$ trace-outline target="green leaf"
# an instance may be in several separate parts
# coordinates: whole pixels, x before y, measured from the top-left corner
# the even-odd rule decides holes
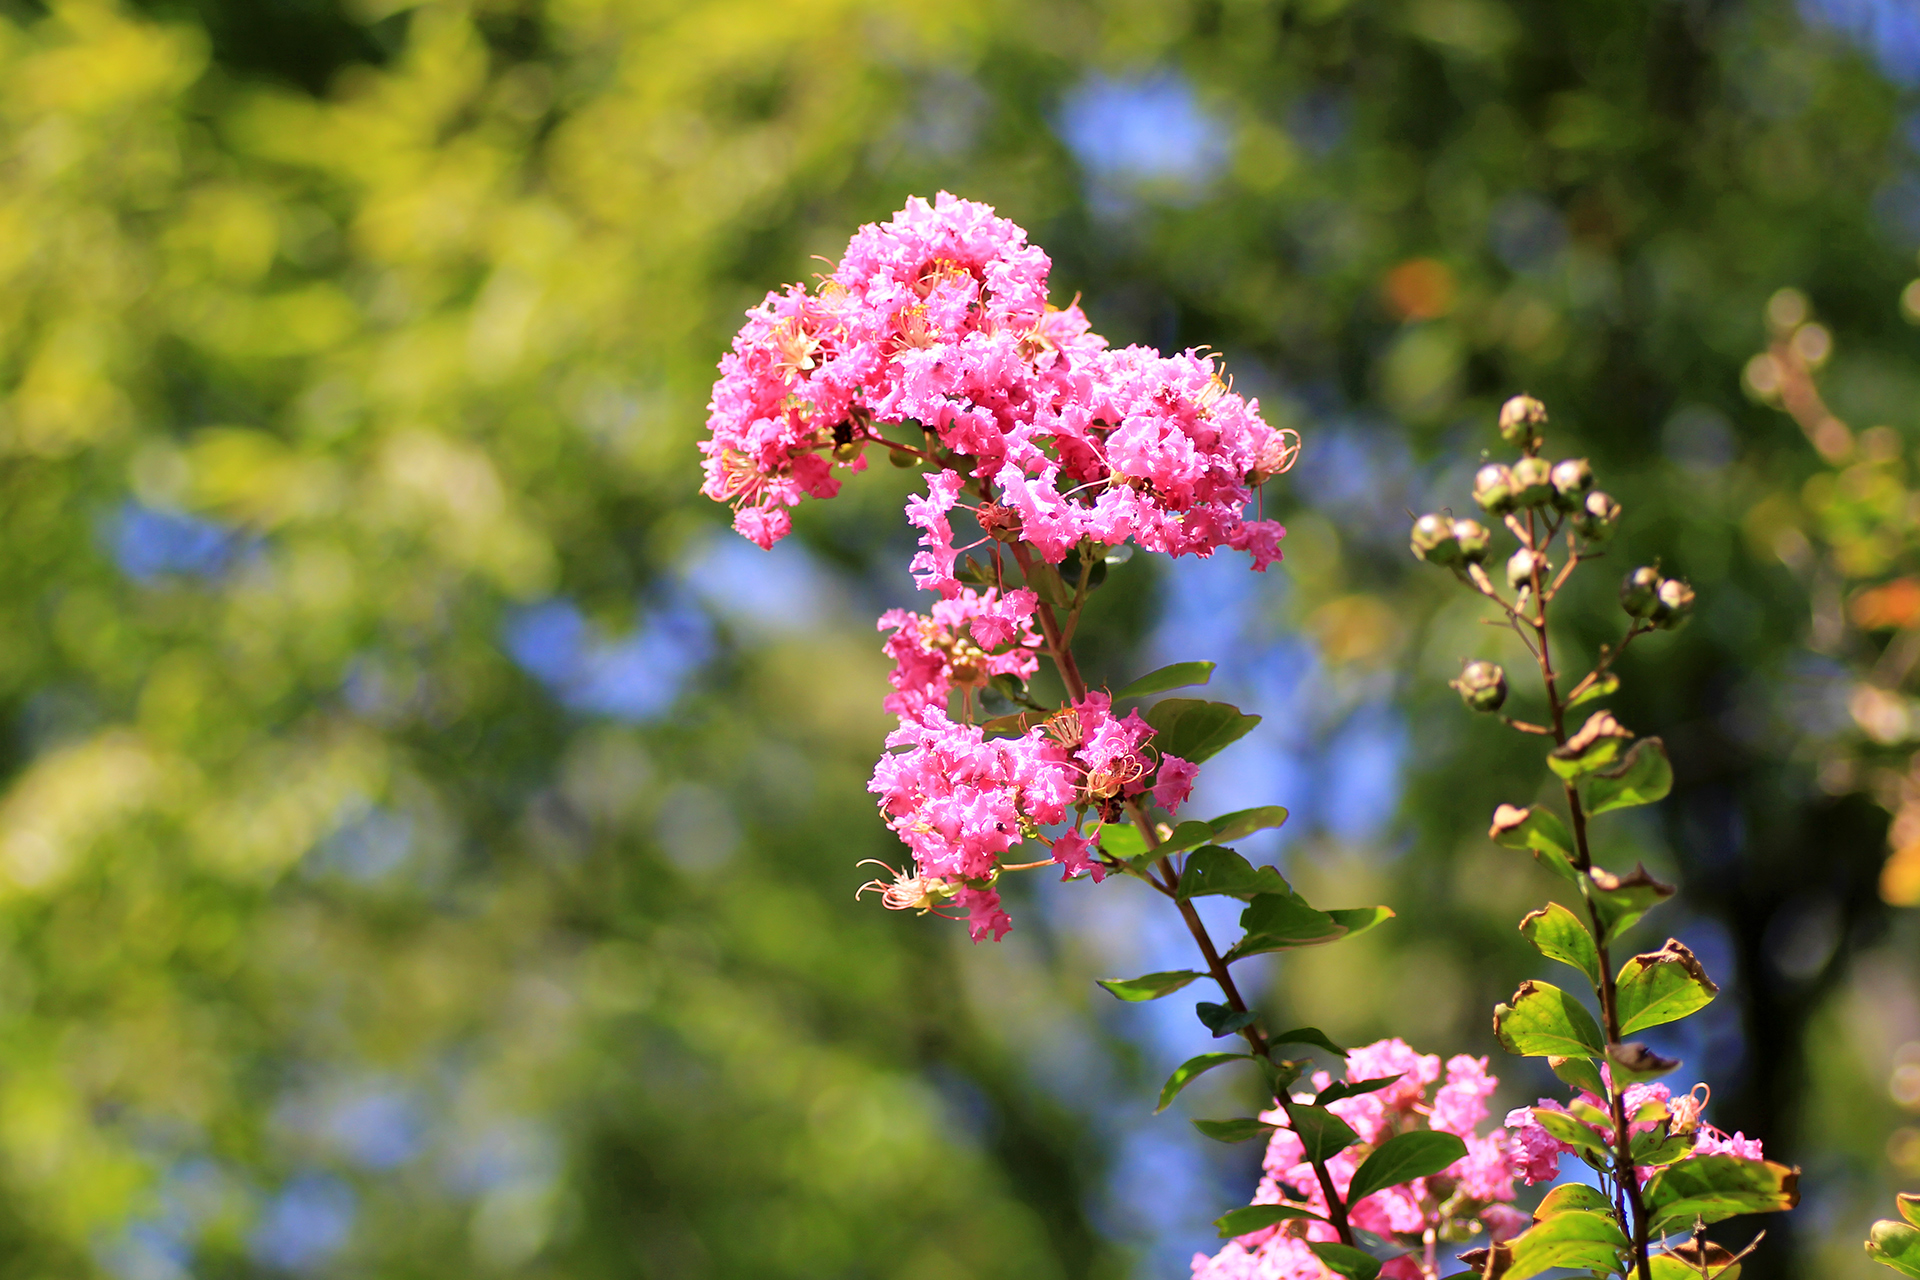
[[[1556,1267],[1616,1272],[1619,1254],[1629,1247],[1629,1242],[1609,1213],[1576,1209],[1562,1212],[1541,1221],[1506,1244],[1513,1262],[1502,1274],[1505,1280],[1526,1280]]]
[[[1255,868],[1236,851],[1217,845],[1208,845],[1195,851],[1186,861],[1176,891],[1176,899],[1183,900],[1204,895],[1225,895],[1247,900],[1259,894],[1291,896],[1291,888],[1275,868],[1268,866]]]
[[[1155,973],[1132,979],[1096,980],[1098,984],[1123,1001],[1138,1002],[1157,999],[1179,990],[1195,980],[1206,976],[1194,971],[1184,970]]]
[[[1181,1091],[1194,1079],[1215,1067],[1231,1062],[1254,1060],[1252,1054],[1236,1053],[1208,1053],[1191,1058],[1176,1068],[1163,1086],[1154,1114],[1164,1111]]]
[[[1310,1210],[1293,1205],[1264,1204],[1248,1206],[1229,1212],[1214,1222],[1222,1239],[1233,1238],[1250,1234],[1283,1221],[1301,1219],[1325,1221],[1322,1216]]]
[[[1661,950],[1632,957],[1624,963],[1616,982],[1616,1007],[1622,1036],[1686,1017],[1711,1002],[1718,990],[1688,947],[1670,938]]]
[[[1195,763],[1208,759],[1250,731],[1262,718],[1256,715],[1245,715],[1229,704],[1182,698],[1170,698],[1159,701],[1146,711],[1142,717],[1157,731],[1152,745],[1162,753]]]
[[[1368,1254],[1356,1248],[1335,1242],[1308,1242],[1309,1249],[1331,1270],[1349,1280],[1375,1280],[1381,1270],[1381,1263]]]
[[[1610,1212],[1611,1206],[1605,1195],[1596,1188],[1578,1183],[1570,1183],[1557,1186],[1548,1192],[1532,1215],[1535,1221],[1541,1221],[1561,1213],[1577,1210]]]
[[[1697,1218],[1710,1224],[1740,1214],[1789,1210],[1798,1204],[1798,1169],[1763,1160],[1751,1160],[1729,1155],[1707,1155],[1683,1160],[1659,1170],[1641,1191],[1650,1217],[1652,1233],[1658,1235],[1691,1229]]]
[[[1097,843],[1103,852],[1117,859],[1128,860],[1145,854],[1147,850],[1144,836],[1136,825],[1116,823],[1102,826],[1098,831]]]
[[[1113,700],[1144,697],[1182,687],[1206,685],[1217,664],[1210,661],[1190,661],[1164,666],[1138,678],[1112,694]]]
[[[1185,821],[1174,827],[1168,837],[1146,853],[1149,857],[1155,859],[1176,854],[1206,843],[1212,838],[1212,831],[1206,823],[1199,821]]]
[[[1209,824],[1214,841],[1231,842],[1259,830],[1281,827],[1288,817],[1288,809],[1277,805],[1266,805],[1235,811],[1210,820]]]
[[[1489,833],[1490,838],[1505,847],[1530,850],[1541,865],[1571,883],[1579,884],[1582,878],[1574,866],[1573,850],[1574,842],[1564,823],[1554,814],[1538,805],[1525,808],[1503,804],[1497,808]]]
[[[1288,1102],[1286,1109],[1291,1125],[1302,1142],[1308,1160],[1325,1161],[1357,1141],[1357,1135],[1345,1122],[1325,1108],[1314,1105]]]
[[[1617,876],[1603,868],[1593,866],[1589,873],[1592,885],[1591,897],[1605,931],[1604,941],[1611,942],[1634,924],[1654,906],[1674,894],[1674,888],[1657,881],[1638,863],[1633,872],[1624,877]]]
[[[1601,973],[1597,950],[1587,926],[1569,909],[1557,903],[1550,903],[1523,918],[1519,928],[1523,935],[1543,956],[1572,966],[1586,975],[1596,992],[1601,986]]]
[[[1342,938],[1350,938],[1370,930],[1386,920],[1395,917],[1396,913],[1385,905],[1359,908],[1331,909],[1326,913],[1346,931]]]
[[[1535,1122],[1552,1136],[1580,1151],[1605,1157],[1609,1152],[1605,1140],[1584,1122],[1573,1115],[1554,1111],[1544,1107],[1535,1107],[1530,1110]]]
[[[1195,1119],[1191,1121],[1195,1128],[1206,1137],[1225,1143],[1237,1143],[1257,1137],[1265,1137],[1279,1126],[1253,1118],[1234,1118],[1222,1120],[1209,1120]]]
[[[1257,1021],[1257,1014],[1251,1010],[1234,1010],[1230,1005],[1208,1002],[1201,1002],[1196,1005],[1196,1014],[1201,1022],[1208,1027],[1215,1039],[1238,1032]]]
[[[1664,798],[1671,790],[1673,773],[1662,739],[1650,736],[1635,744],[1617,767],[1595,774],[1589,781],[1586,793],[1586,804],[1589,814],[1598,814],[1617,809],[1653,803]]]
[[[1255,894],[1239,920],[1246,933],[1224,957],[1229,963],[1254,954],[1322,945],[1344,937],[1348,930],[1327,913],[1316,910],[1295,894]]]
[[[1467,1155],[1466,1143],[1453,1134],[1429,1130],[1413,1130],[1395,1135],[1372,1152],[1356,1171],[1347,1194],[1347,1203],[1351,1205],[1382,1189],[1432,1175]]]
[[[1570,780],[1594,773],[1613,763],[1633,735],[1618,723],[1611,712],[1602,710],[1594,713],[1564,746],[1555,748],[1548,756],[1549,768],[1561,778]]]
[[[1598,1057],[1603,1055],[1605,1041],[1591,1014],[1571,995],[1548,984],[1530,980],[1522,983],[1509,1004],[1497,1005],[1494,1016],[1496,1039],[1510,1052],[1524,1056]]]
[[[1900,1193],[1896,1195],[1896,1209],[1904,1220],[1915,1227],[1920,1227],[1920,1194]]]
[[[1582,1056],[1548,1056],[1548,1065],[1557,1077],[1574,1088],[1584,1090],[1596,1096],[1604,1096],[1608,1090],[1592,1060]]]
[[[1314,1098],[1314,1105],[1324,1106],[1332,1102],[1377,1091],[1394,1083],[1401,1078],[1401,1074],[1356,1082],[1336,1081],[1319,1091]]]
[[[1658,1167],[1671,1164],[1689,1155],[1696,1140],[1692,1134],[1677,1134],[1663,1136],[1659,1129],[1631,1136],[1629,1146],[1630,1156],[1637,1167]]]
[[[1903,1275],[1920,1278],[1920,1230],[1910,1223],[1891,1220],[1880,1220],[1875,1223],[1865,1244],[1866,1251],[1873,1260]]]
[[[1338,1057],[1345,1058],[1347,1051],[1336,1044],[1323,1031],[1313,1027],[1299,1027],[1269,1037],[1269,1044],[1273,1046],[1289,1044],[1305,1044],[1320,1048]]]
[[[1570,700],[1565,704],[1566,710],[1600,698],[1609,696],[1618,690],[1621,681],[1616,674],[1609,672]]]

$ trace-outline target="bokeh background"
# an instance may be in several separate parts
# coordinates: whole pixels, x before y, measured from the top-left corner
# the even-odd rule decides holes
[[[912,599],[900,502],[910,479],[883,467],[801,514],[797,537],[761,554],[695,492],[707,386],[741,311],[919,192],[985,199],[1028,228],[1110,339],[1221,350],[1237,385],[1306,438],[1300,468],[1266,495],[1291,528],[1284,567],[1134,558],[1101,592],[1087,643],[1101,678],[1207,657],[1262,727],[1209,768],[1206,804],[1288,804],[1291,822],[1264,847],[1315,900],[1391,903],[1400,917],[1364,940],[1274,963],[1260,983],[1274,1014],[1352,1041],[1399,1033],[1425,1051],[1492,1053],[1513,1106],[1551,1083],[1491,1045],[1489,1007],[1538,965],[1513,926],[1552,884],[1483,834],[1491,808],[1541,785],[1530,744],[1473,721],[1443,684],[1465,656],[1506,654],[1477,609],[1405,553],[1408,511],[1462,506],[1498,401],[1524,388],[1549,402],[1556,452],[1590,454],[1628,529],[1571,606],[1571,653],[1616,633],[1615,572],[1655,557],[1701,589],[1698,621],[1630,653],[1620,718],[1672,744],[1680,781],[1668,802],[1610,822],[1611,858],[1641,857],[1686,887],[1643,938],[1679,934],[1722,981],[1723,998],[1670,1048],[1714,1088],[1714,1116],[1805,1167],[1806,1203],[1772,1231],[1750,1278],[1871,1276],[1858,1242],[1894,1192],[1920,1180],[1920,775],[1915,775],[1920,409],[1920,15],[1904,0],[671,0],[7,0],[0,33],[0,1277],[349,1277],[1173,1277],[1252,1183],[1257,1152],[1206,1145],[1181,1118],[1247,1104],[1224,1079],[1149,1117],[1149,1089],[1205,1038],[1181,1001],[1121,1007],[1090,979],[1186,964],[1183,943],[1135,884],[1021,886],[1007,943],[853,901],[862,858],[898,859],[863,787],[887,726],[875,614]],[[1780,405],[1794,373],[1812,371],[1825,408]]]

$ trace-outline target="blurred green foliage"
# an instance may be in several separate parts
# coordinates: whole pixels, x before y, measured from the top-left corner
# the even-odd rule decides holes
[[[1523,386],[1550,404],[1556,450],[1587,453],[1628,512],[1619,568],[1658,556],[1702,590],[1697,623],[1630,656],[1622,720],[1673,745],[1679,788],[1626,854],[1677,873],[1740,1019],[1692,1053],[1726,1054],[1716,1115],[1807,1166],[1809,1201],[1747,1275],[1864,1275],[1863,1224],[1919,1174],[1920,933],[1877,895],[1891,797],[1817,765],[1851,658],[1810,642],[1818,599],[1783,536],[1821,459],[1740,381],[1778,287],[1799,286],[1842,340],[1823,383],[1843,417],[1887,426],[1902,459],[1920,430],[1911,331],[1894,302],[1910,275],[1908,97],[1863,50],[1785,3],[1669,0],[1221,0],[953,5],[729,0],[198,0],[140,6],[67,0],[0,20],[0,699],[8,713],[0,845],[0,1276],[156,1276],[312,1269],[396,1275],[1117,1276],[1140,1241],[1106,1204],[1117,1148],[1098,1094],[1155,1074],[1089,985],[1128,903],[1089,893],[1081,932],[1029,910],[1014,945],[970,950],[947,927],[854,904],[860,857],[896,857],[862,790],[886,724],[872,601],[905,592],[897,474],[870,474],[800,520],[812,558],[741,562],[694,484],[706,385],[741,310],[913,194],[947,186],[1025,224],[1110,338],[1226,349],[1242,384],[1308,437],[1300,483],[1273,494],[1292,527],[1287,564],[1254,597],[1266,626],[1308,638],[1331,706],[1394,698],[1412,742],[1400,823],[1365,841],[1324,820],[1290,847],[1290,871],[1311,896],[1392,903],[1401,919],[1349,948],[1283,963],[1269,998],[1347,1038],[1401,1032],[1425,1050],[1493,1052],[1486,1014],[1529,963],[1511,921],[1552,887],[1483,836],[1488,814],[1536,765],[1444,689],[1463,656],[1513,656],[1405,555],[1405,507],[1460,506],[1497,401]],[[1102,115],[1069,147],[1068,103],[1096,84],[1189,86],[1205,165],[1101,164]],[[1130,674],[1161,584],[1142,556],[1102,592],[1094,669]],[[1618,633],[1604,583],[1576,621],[1576,651]],[[1517,1102],[1545,1086],[1505,1061]]]

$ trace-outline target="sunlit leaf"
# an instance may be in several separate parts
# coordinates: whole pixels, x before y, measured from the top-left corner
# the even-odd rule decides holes
[[[1649,737],[1634,744],[1624,759],[1614,768],[1593,774],[1586,785],[1585,800],[1589,814],[1601,814],[1612,810],[1658,802],[1670,792],[1673,780],[1672,770],[1662,739]]]
[[[1157,731],[1152,744],[1158,751],[1195,763],[1205,761],[1244,735],[1259,723],[1261,717],[1242,713],[1232,705],[1185,698],[1170,698],[1159,701],[1143,713],[1143,719]]]
[[[1247,900],[1258,894],[1291,895],[1291,888],[1275,868],[1268,866],[1254,867],[1235,851],[1219,846],[1209,845],[1193,852],[1186,861],[1175,895],[1181,900],[1204,895],[1225,895]]]
[[[1660,951],[1634,956],[1625,962],[1616,980],[1616,1009],[1622,1035],[1678,1020],[1709,1004],[1718,990],[1689,948],[1671,938]]]
[[[1750,1160],[1728,1154],[1692,1157],[1659,1170],[1642,1190],[1642,1199],[1649,1212],[1653,1233],[1690,1230],[1696,1218],[1710,1224],[1739,1214],[1784,1211],[1798,1205],[1798,1169],[1763,1160]]]
[[[1309,1242],[1308,1247],[1331,1271],[1350,1280],[1374,1280],[1380,1273],[1382,1264],[1371,1256],[1358,1249],[1335,1242]]]
[[[1549,767],[1563,779],[1573,779],[1594,773],[1613,763],[1634,735],[1620,725],[1610,712],[1602,710],[1594,713],[1579,730],[1572,735],[1564,746],[1555,748],[1548,756]]]
[[[1252,1055],[1240,1053],[1208,1053],[1191,1058],[1176,1068],[1162,1088],[1155,1110],[1156,1114],[1165,1110],[1179,1093],[1193,1080],[1215,1067],[1238,1061],[1253,1061]]]
[[[1190,970],[1155,973],[1132,979],[1096,980],[1098,984],[1120,999],[1129,1002],[1141,1002],[1160,998],[1179,990],[1205,975]]]
[[[1232,1238],[1247,1235],[1283,1221],[1304,1219],[1326,1221],[1321,1215],[1303,1207],[1289,1205],[1264,1204],[1247,1206],[1230,1212],[1215,1220],[1220,1238]]]
[[[1571,883],[1580,884],[1581,877],[1574,864],[1574,841],[1564,823],[1554,814],[1539,805],[1525,808],[1503,804],[1496,809],[1489,837],[1505,847],[1530,850],[1541,865]]]
[[[1352,1204],[1379,1190],[1434,1174],[1466,1156],[1467,1148],[1463,1140],[1452,1134],[1431,1130],[1413,1130],[1395,1135],[1374,1150],[1356,1171],[1347,1194],[1348,1203]]]
[[[1589,872],[1592,885],[1591,898],[1605,930],[1604,941],[1611,942],[1640,919],[1649,909],[1674,894],[1674,888],[1656,880],[1639,864],[1635,870],[1622,878],[1596,865]]]
[[[1518,927],[1525,938],[1545,956],[1576,968],[1586,976],[1596,991],[1602,983],[1597,951],[1591,934],[1584,923],[1567,908],[1557,903],[1551,903],[1525,916]]]
[[[1277,805],[1267,805],[1234,811],[1209,821],[1214,841],[1228,843],[1260,830],[1280,827],[1288,818],[1288,809]]]
[[[1551,985],[1530,980],[1522,983],[1509,1003],[1497,1005],[1494,1016],[1496,1039],[1510,1052],[1526,1056],[1573,1056],[1598,1057],[1604,1054],[1605,1041],[1591,1014],[1573,996]]]
[[[1190,661],[1164,666],[1134,680],[1112,694],[1114,700],[1144,697],[1182,687],[1206,685],[1216,665],[1210,661]]]
[[[1224,1143],[1236,1143],[1255,1138],[1265,1138],[1278,1126],[1253,1118],[1236,1118],[1221,1120],[1211,1120],[1195,1119],[1191,1122],[1196,1129],[1205,1136]]]

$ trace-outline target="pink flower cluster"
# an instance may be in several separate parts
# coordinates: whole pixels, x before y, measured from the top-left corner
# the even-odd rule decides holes
[[[930,563],[916,576],[953,596],[951,532],[944,516],[969,482],[992,517],[1057,564],[1085,540],[1111,547],[1132,538],[1148,549],[1205,556],[1222,546],[1249,551],[1259,569],[1277,558],[1282,529],[1276,522],[1244,519],[1243,510],[1263,480],[1290,466],[1298,444],[1290,431],[1275,430],[1221,381],[1212,358],[1190,352],[1167,358],[1148,348],[1108,349],[1076,304],[1057,311],[1046,302],[1049,260],[1016,225],[984,206],[942,193],[931,206],[916,197],[888,223],[860,228],[833,274],[813,294],[797,284],[752,308],[721,365],[710,408],[703,493],[734,505],[736,529],[765,548],[791,530],[790,509],[806,497],[832,497],[839,487],[834,465],[863,469],[862,444],[882,440],[879,424],[918,425],[928,455],[943,462],[919,516]]]
[[[883,648],[896,665],[889,679],[896,692],[884,700],[887,711],[910,719],[930,707],[945,709],[952,689],[972,690],[984,687],[993,675],[1013,675],[1025,680],[1037,670],[1040,638],[1031,625],[1037,599],[1025,588],[1002,595],[991,589],[982,594],[967,588],[954,597],[934,603],[929,616],[898,609],[886,612],[879,620],[879,629],[893,632]]]
[[[1467,1143],[1467,1155],[1440,1173],[1378,1191],[1349,1206],[1349,1220],[1357,1228],[1422,1249],[1428,1232],[1485,1230],[1495,1241],[1511,1238],[1527,1226],[1528,1216],[1512,1207],[1514,1167],[1504,1132],[1479,1135],[1475,1129],[1488,1115],[1486,1103],[1498,1082],[1486,1073],[1486,1059],[1457,1055],[1445,1063],[1445,1080],[1426,1104],[1427,1088],[1442,1077],[1440,1057],[1418,1054],[1397,1038],[1354,1049],[1346,1059],[1345,1079],[1354,1082],[1397,1076],[1397,1082],[1374,1092],[1335,1101],[1327,1106],[1353,1129],[1362,1142],[1327,1161],[1336,1190],[1344,1197],[1358,1167],[1373,1148],[1398,1133],[1421,1127],[1454,1134]],[[1296,1219],[1237,1238],[1213,1256],[1194,1255],[1194,1280],[1331,1280],[1332,1275],[1305,1243],[1338,1239],[1330,1224]],[[1326,1214],[1325,1196],[1297,1135],[1284,1126],[1275,1132],[1264,1158],[1265,1174],[1252,1201],[1256,1204],[1295,1204]],[[1404,1256],[1383,1266],[1382,1280],[1418,1280],[1425,1273],[1413,1256]],[[1286,1126],[1286,1113],[1276,1108],[1261,1119]],[[1326,1072],[1311,1077],[1316,1092],[1333,1082]],[[1295,1100],[1310,1103],[1313,1094],[1302,1094]]]
[[[1046,840],[1039,828],[1073,820],[1073,826],[1048,842],[1067,879],[1087,871],[1097,882],[1105,873],[1093,843],[1078,829],[1081,811],[1092,810],[1110,820],[1118,817],[1121,803],[1153,788],[1156,801],[1173,812],[1191,784],[1192,765],[1150,750],[1151,728],[1135,713],[1114,717],[1107,694],[1097,691],[1017,737],[989,737],[982,727],[950,720],[943,705],[924,700],[916,712],[902,712],[898,728],[886,740],[891,751],[878,762],[869,790],[878,795],[885,820],[909,847],[922,882],[933,881],[953,891],[968,910],[971,937],[1003,937],[1010,923],[993,886],[1006,853],[1025,839]],[[905,697],[908,680],[897,671],[895,683]],[[901,630],[921,625],[908,615]]]
[[[1687,1094],[1675,1097],[1665,1084],[1632,1084],[1624,1090],[1622,1099],[1630,1136],[1666,1129],[1669,1134],[1695,1134],[1692,1156],[1727,1154],[1756,1160],[1765,1159],[1762,1143],[1737,1132],[1731,1137],[1701,1120],[1707,1086],[1698,1084]],[[1542,1127],[1534,1114],[1539,1110],[1576,1115],[1610,1147],[1617,1144],[1608,1101],[1582,1089],[1572,1110],[1550,1099],[1540,1099],[1535,1107],[1514,1109],[1504,1118],[1517,1156],[1516,1169],[1529,1184],[1552,1180],[1558,1173],[1560,1156],[1575,1150]],[[1650,1166],[1637,1170],[1643,1184],[1657,1171]]]

